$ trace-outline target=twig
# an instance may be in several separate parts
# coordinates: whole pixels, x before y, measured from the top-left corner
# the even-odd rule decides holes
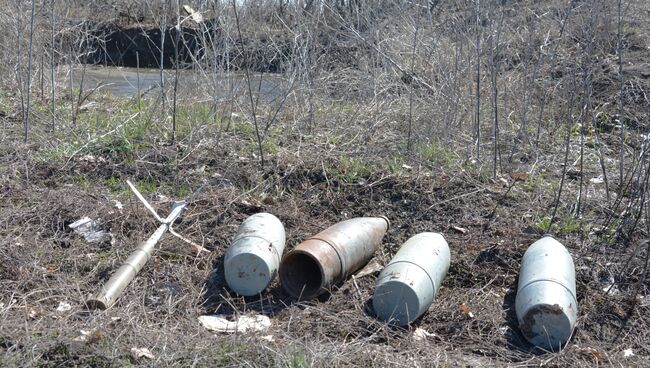
[[[424,211],[426,211],[430,210],[434,207],[453,201],[466,197],[485,191],[485,188],[480,188],[473,191],[459,195],[455,197],[438,202],[433,204]]]

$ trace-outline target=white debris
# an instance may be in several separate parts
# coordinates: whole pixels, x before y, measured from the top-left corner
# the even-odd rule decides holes
[[[382,265],[378,263],[376,259],[374,259],[371,261],[362,269],[356,274],[354,275],[356,278],[360,278],[374,273],[380,271],[383,267]]]
[[[603,177],[599,177],[601,176],[593,178],[592,178],[588,181],[593,184],[600,184],[604,183],[604,181]]]
[[[110,241],[112,237],[110,233],[100,229],[96,221],[93,220],[86,216],[71,224],[68,226],[75,231],[74,232],[83,236],[86,241],[91,242],[99,242]]]
[[[143,357],[151,360],[155,359],[155,356],[151,353],[149,349],[145,348],[135,348],[135,347],[131,349],[131,352],[136,359]]]
[[[36,308],[30,306],[28,310],[28,317],[31,319],[36,319],[34,318],[38,317],[39,313],[36,309]]]
[[[626,358],[635,356],[631,348],[630,348],[623,350],[623,356]]]
[[[402,164],[402,168],[403,168],[407,170],[411,170],[413,167],[409,165],[405,164]]]
[[[228,320],[226,315],[214,315],[212,316],[200,316],[199,321],[205,328],[212,331],[224,333],[245,332],[249,330],[256,331],[263,331],[269,328],[271,324],[270,319],[266,316],[262,315],[244,316],[240,316],[237,320],[233,321]]]
[[[271,342],[274,342],[275,340],[273,335],[264,335],[266,336],[262,336],[261,339]]]
[[[457,232],[464,234],[468,233],[468,229],[458,226],[452,225],[451,228]]]
[[[191,17],[194,22],[198,24],[203,23],[204,19],[201,13],[195,10],[188,5],[183,5],[183,8],[186,13]]]
[[[57,307],[56,310],[59,312],[66,312],[71,310],[72,308],[71,304],[67,303],[69,302],[61,301]]]
[[[123,209],[123,205],[120,201],[116,200],[114,200],[115,206],[120,212],[121,213]]]
[[[94,330],[80,330],[80,335],[77,337],[73,339],[73,341],[80,342],[86,342],[90,340],[93,335],[97,334],[97,329],[92,329]]]
[[[106,162],[106,159],[100,156],[98,157],[97,157],[93,155],[89,154],[80,157],[79,160],[82,161],[93,163],[102,163]]]
[[[437,335],[433,333],[430,333],[427,331],[419,327],[412,333],[411,338],[416,341],[423,341],[427,339],[427,338],[434,337]]]

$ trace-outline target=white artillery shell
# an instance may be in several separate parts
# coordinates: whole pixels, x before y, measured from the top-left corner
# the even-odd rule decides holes
[[[250,296],[258,294],[264,290],[276,276],[283,251],[285,247],[285,230],[279,219],[268,213],[258,213],[246,219],[241,225],[226,254],[224,261],[225,276],[228,286],[234,291],[243,296]]]
[[[551,236],[546,236],[531,245],[523,256],[520,272],[515,307],[521,332],[530,343],[548,349],[558,351],[569,339],[575,326],[578,307],[576,297],[575,270],[572,258],[566,248]]]

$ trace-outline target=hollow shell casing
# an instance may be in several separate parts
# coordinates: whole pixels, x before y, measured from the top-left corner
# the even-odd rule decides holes
[[[534,345],[556,351],[560,350],[571,336],[576,323],[578,306],[576,296],[575,269],[571,255],[563,245],[551,236],[546,236],[531,245],[524,254],[521,265],[515,307],[520,329],[524,337]]]
[[[442,235],[438,233],[424,232],[409,238],[402,246],[390,262],[382,271],[377,279],[373,301],[373,307],[378,318],[389,323],[402,326],[413,321],[426,312],[431,305],[449,268],[450,262],[450,251],[447,243]]]
[[[240,226],[225,256],[224,263],[225,278],[228,285],[235,292],[243,296],[249,296],[256,295],[265,290],[276,276],[283,251],[285,247],[285,230],[280,220],[270,213],[258,213],[247,218]]]
[[[283,257],[279,272],[281,284],[284,290],[295,298],[304,300],[315,297],[328,290],[331,286],[344,280],[353,272],[364,266],[372,257],[379,246],[389,226],[389,221],[384,217],[359,217],[340,222],[333,225],[301,243]]]

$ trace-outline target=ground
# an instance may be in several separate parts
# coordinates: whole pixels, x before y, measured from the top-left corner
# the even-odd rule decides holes
[[[185,71],[175,113],[170,89],[163,100],[156,89],[147,90],[141,98],[112,95],[102,88],[81,90],[61,82],[54,103],[57,113],[52,127],[48,89],[34,82],[28,139],[24,139],[21,99],[13,69],[0,75],[0,314],[0,366],[165,366],[342,367],[355,366],[462,367],[489,366],[650,366],[650,310],[648,269],[650,218],[647,211],[648,165],[647,145],[650,33],[645,6],[632,1],[623,28],[625,85],[619,86],[614,17],[601,17],[593,25],[589,2],[527,2],[547,32],[531,32],[529,43],[558,39],[558,57],[551,56],[553,43],[545,44],[537,78],[524,61],[531,22],[527,12],[499,7],[507,15],[499,78],[500,141],[493,146],[488,62],[483,58],[480,155],[472,131],[475,86],[471,30],[464,22],[472,9],[458,9],[455,3],[439,11],[435,26],[421,28],[418,58],[409,59],[413,37],[408,20],[401,19],[407,32],[387,22],[380,29],[385,38],[379,46],[356,40],[354,33],[334,33],[326,27],[324,43],[346,40],[343,60],[326,53],[257,105],[254,114],[249,104],[255,87],[235,93],[220,83],[243,75],[220,71],[217,79],[208,68]],[[240,223],[250,215],[264,211],[276,215],[286,227],[288,251],[306,238],[339,221],[360,216],[386,216],[392,224],[372,262],[385,266],[407,238],[424,231],[442,232],[451,249],[451,266],[430,309],[408,327],[393,327],[375,319],[371,300],[378,271],[345,280],[317,299],[297,302],[283,291],[277,279],[260,296],[243,298],[228,290],[223,274],[223,257]],[[575,333],[561,352],[550,352],[533,347],[521,336],[514,309],[520,261],[528,246],[548,232],[565,245],[574,259],[579,309]],[[143,242],[159,225],[125,184],[130,180],[160,214],[167,214],[174,200],[192,198],[175,231],[210,251],[197,253],[192,246],[167,233],[151,258],[113,307],[103,311],[86,309],[85,300],[97,292],[139,243]],[[200,315],[268,315],[272,324],[266,331],[225,334],[208,331],[198,321]],[[68,226],[87,215],[112,236],[110,240],[90,243]],[[564,38],[557,35],[564,10],[576,5]],[[624,181],[618,179],[621,126],[624,130]],[[519,119],[530,92],[529,125],[521,130]],[[338,64],[318,65],[350,59],[366,62],[336,70]],[[595,2],[609,16],[616,13],[608,2]],[[617,120],[619,100],[624,105],[625,124]],[[59,73],[81,70],[61,63]],[[297,48],[312,41],[291,37]],[[14,45],[0,37],[5,51]],[[501,155],[493,161],[494,146]],[[595,38],[593,51],[585,47]],[[546,100],[546,116],[539,110]],[[230,99],[219,97],[227,89]]]
[[[575,260],[580,311],[575,335],[561,354],[533,349],[520,335],[513,309],[520,260],[527,247],[544,233],[544,218],[551,210],[556,188],[549,185],[561,177],[561,169],[552,163],[562,150],[549,149],[536,175],[512,174],[494,178],[441,147],[431,156],[397,155],[404,145],[393,122],[380,123],[370,136],[363,125],[327,126],[328,138],[316,132],[302,133],[280,125],[273,153],[267,155],[264,169],[260,167],[245,121],[234,121],[234,131],[217,133],[209,127],[191,141],[189,136],[175,144],[134,137],[132,127],[107,140],[97,140],[81,149],[61,153],[48,143],[4,145],[2,149],[2,259],[0,269],[2,288],[0,333],[3,365],[69,366],[121,366],[127,364],[197,366],[380,366],[403,365],[423,366],[576,365],[612,364],[639,365],[648,364],[647,329],[649,304],[644,292],[635,292],[643,263],[635,258],[634,270],[608,293],[614,270],[610,263],[622,263],[631,250],[605,244],[594,235],[606,215],[598,202],[603,190],[600,182],[586,184],[585,217],[574,221],[569,213],[561,215],[552,231],[571,252]],[[249,215],[263,211],[276,214],[287,230],[287,249],[335,222],[358,216],[386,215],[392,225],[374,259],[384,266],[407,238],[421,231],[440,231],[451,245],[452,265],[429,312],[406,328],[390,327],[374,319],[371,303],[376,273],[344,282],[317,300],[294,302],[275,281],[260,297],[242,298],[229,291],[223,279],[223,256],[239,224]],[[100,287],[134,247],[157,228],[156,222],[128,190],[124,180],[131,179],[162,215],[168,211],[172,200],[188,197],[204,180],[208,182],[176,226],[177,231],[212,251],[197,255],[191,246],[167,234],[152,258],[113,307],[105,311],[87,311],[83,301]],[[215,334],[204,329],[196,319],[203,314],[239,315],[259,312],[270,317],[272,325],[265,333]],[[88,243],[67,226],[85,215],[96,220],[114,236],[111,242]],[[154,359],[133,356],[131,348],[148,348]],[[412,339],[416,328],[432,334],[422,342]],[[19,125],[9,119],[6,131],[19,131]],[[578,179],[570,176],[566,185],[575,188]],[[72,309],[57,311],[61,303],[69,303]],[[138,148],[126,150],[124,139]],[[585,176],[597,177],[597,166]],[[631,349],[635,356],[625,357],[624,350]],[[352,112],[339,112],[341,119]]]

